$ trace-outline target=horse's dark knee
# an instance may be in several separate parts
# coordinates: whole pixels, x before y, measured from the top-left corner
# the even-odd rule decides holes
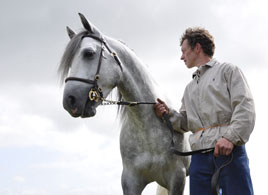
[[[141,195],[141,194],[143,190],[147,184],[148,183],[144,181],[142,176],[138,176],[135,172],[135,174],[130,172],[131,171],[123,171],[121,179],[121,183],[124,195]]]

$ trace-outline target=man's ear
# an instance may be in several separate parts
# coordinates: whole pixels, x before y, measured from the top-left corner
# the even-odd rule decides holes
[[[196,43],[195,50],[196,52],[200,53],[202,50],[202,45],[201,47],[200,43]]]

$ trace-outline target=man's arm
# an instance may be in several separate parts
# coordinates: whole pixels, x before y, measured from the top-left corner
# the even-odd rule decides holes
[[[227,131],[220,140],[219,139],[215,147],[214,154],[215,156],[224,155],[228,155],[232,152],[234,145],[241,145],[245,144],[248,140],[250,135],[253,130],[255,122],[255,110],[254,103],[249,87],[243,74],[239,68],[235,67],[230,67],[230,70],[227,72],[226,77],[229,93],[230,93],[231,105],[233,111],[231,120]]]
[[[179,113],[172,109],[168,108],[168,107],[165,102],[158,98],[158,100],[157,98],[158,103],[156,103],[154,107],[156,115],[161,119],[164,113],[168,114],[170,121],[175,131],[176,130],[178,132],[183,133],[187,132],[187,121],[186,112],[183,108],[185,107],[183,105]]]
[[[228,127],[228,131],[222,136],[227,139],[236,145],[242,145],[246,143],[249,139],[250,135],[253,130],[255,123],[255,108],[253,98],[250,90],[246,80],[241,70],[237,67],[232,67],[232,68],[228,75],[227,79],[228,83],[227,83],[231,101],[231,106],[233,111],[230,123]]]

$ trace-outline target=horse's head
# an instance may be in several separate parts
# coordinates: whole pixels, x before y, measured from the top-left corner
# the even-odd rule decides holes
[[[103,98],[107,97],[111,90],[116,86],[119,81],[122,69],[120,61],[115,52],[113,52],[108,44],[100,32],[100,31],[90,24],[82,14],[79,14],[85,30],[77,34],[74,33],[71,29],[67,27],[67,31],[70,38],[71,39],[63,55],[59,69],[63,80],[65,79],[65,85],[63,99],[63,107],[74,117],[90,117],[96,115],[96,107],[101,104]]]

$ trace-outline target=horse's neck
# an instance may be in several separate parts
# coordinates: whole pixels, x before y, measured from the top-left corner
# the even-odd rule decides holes
[[[128,101],[145,102],[154,102],[157,96],[155,92],[154,82],[152,81],[151,77],[148,73],[147,69],[145,67],[137,57],[130,49],[123,45],[120,49],[119,54],[120,59],[123,65],[123,69],[121,81],[117,86],[119,90],[122,95],[124,100]],[[131,115],[135,115],[135,119],[142,120],[146,117],[155,117],[151,114],[153,110],[152,105],[141,105],[134,108],[129,109],[125,108],[125,114]]]
[[[124,67],[122,81],[120,84],[119,88],[124,98],[124,99],[132,101],[145,101],[150,102],[155,101],[154,97],[155,99],[154,87],[150,78],[150,76],[145,69],[138,59],[129,56],[125,56],[124,62]]]

